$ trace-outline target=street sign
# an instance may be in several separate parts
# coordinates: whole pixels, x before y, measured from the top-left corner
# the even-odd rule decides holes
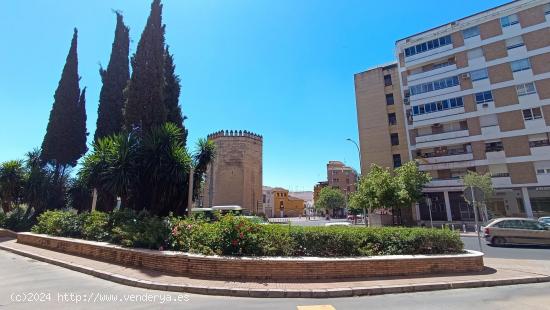
[[[477,187],[473,186],[475,187],[466,187],[464,190],[464,197],[466,201],[470,203],[475,202],[480,202],[484,201],[485,196],[483,191],[481,188]]]

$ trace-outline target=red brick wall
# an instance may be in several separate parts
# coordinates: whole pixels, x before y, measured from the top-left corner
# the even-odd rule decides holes
[[[399,276],[422,275],[441,273],[453,273],[478,272],[483,269],[483,257],[470,255],[458,256],[432,256],[383,259],[377,258],[310,259],[306,258],[290,258],[286,259],[268,258],[211,257],[171,252],[163,252],[135,249],[128,249],[102,243],[84,241],[75,239],[52,237],[28,233],[18,234],[18,243],[41,247],[70,254],[84,256],[108,262],[135,267],[140,267],[197,278],[216,279],[263,280],[298,280],[364,278],[382,276]]]

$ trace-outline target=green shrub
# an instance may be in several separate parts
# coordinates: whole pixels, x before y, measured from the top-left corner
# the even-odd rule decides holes
[[[110,226],[111,224],[111,241],[129,247],[138,247],[154,249],[167,248],[167,241],[170,233],[169,220],[150,215],[144,211],[138,214],[133,211],[127,210],[111,213]]]
[[[59,236],[80,237],[92,240],[103,240],[129,247],[137,247],[155,249],[169,249],[207,255],[283,256],[317,256],[322,257],[435,254],[459,253],[463,252],[463,245],[457,232],[436,229],[384,227],[380,228],[352,227],[311,227],[276,225],[265,225],[254,223],[245,218],[229,215],[221,217],[219,221],[211,222],[203,220],[170,217],[162,218],[150,215],[146,212],[137,213],[131,210],[118,210],[108,214],[100,212],[84,213],[80,215],[66,211],[48,211],[38,217],[38,222],[33,228],[34,232]]]
[[[18,205],[13,208],[6,214],[4,214],[4,218],[3,223],[4,224],[0,223],[1,227],[2,227],[18,232],[29,231],[35,222],[34,216],[34,211],[32,208],[30,209],[25,205]],[[0,218],[0,222],[2,221]]]
[[[6,220],[7,216],[6,215],[1,209],[0,212],[0,228],[6,228]]]
[[[84,213],[82,216],[82,229],[81,234],[84,239],[99,241],[108,241],[110,233],[108,229],[109,219],[109,215],[106,213],[97,211],[93,211],[90,213]]]
[[[70,211],[51,210],[45,212],[38,216],[37,224],[32,227],[32,231],[36,233],[47,234],[56,236],[71,237],[82,237],[82,230],[84,215],[79,215],[74,212]]]

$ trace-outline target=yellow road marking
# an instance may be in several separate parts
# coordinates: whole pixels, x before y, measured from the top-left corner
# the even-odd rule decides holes
[[[331,305],[310,305],[308,306],[297,306],[297,310],[337,310]]]

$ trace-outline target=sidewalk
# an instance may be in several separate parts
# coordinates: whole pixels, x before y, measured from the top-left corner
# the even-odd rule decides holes
[[[374,278],[360,281],[356,280],[333,282],[296,283],[290,282],[237,282],[213,280],[194,279],[185,277],[168,275],[149,270],[142,270],[116,265],[21,244],[10,238],[0,238],[0,249],[70,269],[104,279],[126,285],[150,289],[201,294],[249,297],[287,297],[318,298],[384,294],[451,289],[544,282],[550,282],[550,262],[530,260],[496,259],[485,258],[485,264],[488,268],[480,274],[472,275],[439,275],[431,277],[413,278]]]

